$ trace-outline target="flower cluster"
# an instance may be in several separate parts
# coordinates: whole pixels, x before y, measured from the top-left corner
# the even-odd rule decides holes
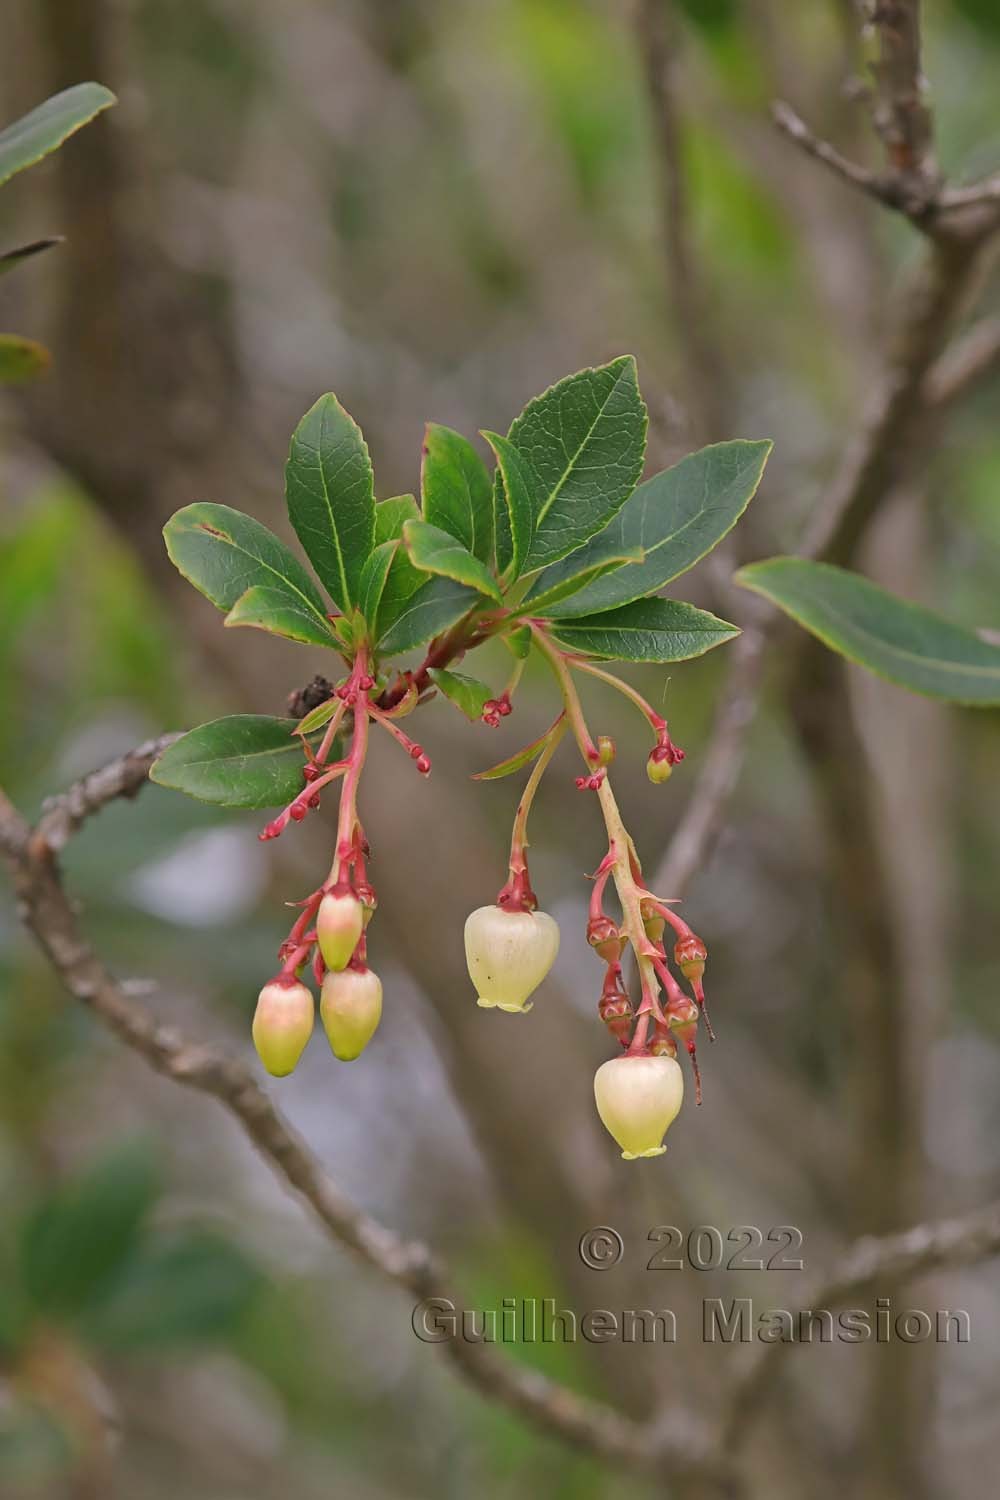
[[[695,1038],[704,1007],[705,947],[667,901],[648,889],[611,787],[614,741],[587,728],[577,686],[589,676],[617,689],[641,712],[653,736],[646,773],[660,784],[683,758],[662,715],[607,667],[616,662],[675,663],[729,641],[739,632],[725,621],[661,593],[726,535],[756,491],[771,444],[741,441],[715,444],[644,480],[647,421],[634,360],[625,356],[561,380],[527,404],[505,435],[483,431],[496,467],[463,434],[429,423],[423,445],[419,494],[377,500],[371,457],[359,427],[331,392],[318,399],[293,432],[285,475],[287,514],[314,572],[260,522],[224,505],[199,501],[180,510],[164,528],[169,556],[185,577],[225,614],[225,625],[253,627],[326,651],[344,666],[336,682],[320,675],[291,701],[292,720],[236,714],[199,726],[171,745],[150,771],[154,780],[227,808],[279,808],[259,836],[269,842],[316,813],[333,793],[340,795],[332,861],[326,878],[303,901],[279,952],[279,970],[260,991],[252,1030],[264,1066],[278,1077],[292,1073],[314,1028],[315,1010],[309,976],[319,988],[321,1018],[335,1056],[350,1061],[362,1053],[381,1022],[382,985],[368,964],[368,926],[377,904],[357,799],[372,729],[390,734],[420,776],[430,774],[430,758],[399,721],[433,697],[447,701],[468,720],[497,729],[510,716],[525,664],[533,654],[549,665],[561,700],[558,717],[535,742],[481,775],[491,779],[531,767],[514,821],[507,879],[494,904],[474,910],[465,925],[465,951],[480,1006],[523,1015],[558,957],[559,927],[538,905],[527,866],[527,822],[533,799],[562,738],[571,732],[583,762],[575,786],[598,802],[608,841],[593,878],[586,938],[604,968],[597,1011],[619,1053],[599,1069],[594,1086],[599,1115],[628,1158],[657,1155],[683,1095],[679,1048],[688,1054],[700,1100]],[[502,641],[513,662],[500,692],[458,668],[483,642]],[[399,670],[392,659],[419,649],[418,664]]]

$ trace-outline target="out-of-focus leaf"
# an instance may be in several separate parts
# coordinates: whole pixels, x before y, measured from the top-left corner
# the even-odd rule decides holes
[[[424,519],[428,522],[455,537],[482,563],[489,564],[493,549],[493,500],[491,479],[485,465],[473,446],[465,437],[447,427],[431,423],[427,427],[424,441],[421,480]]]
[[[527,625],[520,628],[508,631],[502,638],[505,644],[517,660],[525,660],[530,653],[531,645],[531,630]]]
[[[405,523],[403,537],[405,546],[411,561],[418,569],[448,578],[500,602],[502,598],[499,587],[487,568],[453,536],[437,527],[420,520],[412,520]]]
[[[736,581],[770,600],[831,649],[884,678],[917,693],[972,706],[1000,706],[1000,648],[935,613],[890,594],[860,575],[831,565],[786,556],[746,566],[736,574]]]
[[[740,634],[737,628],[711,614],[679,601],[653,598],[641,599],[604,613],[553,622],[553,631],[566,646],[581,653],[623,660],[663,663],[694,658]]]
[[[375,516],[374,481],[370,456],[360,428],[331,393],[321,397],[304,416],[292,436],[286,471],[286,499],[290,520],[319,577],[344,614],[358,603],[361,573],[375,542]]]
[[[692,454],[639,486],[607,528],[583,547],[540,575],[533,592],[541,596],[539,603],[578,574],[591,569],[591,581],[570,596],[556,597],[549,605],[553,614],[564,616],[596,613],[653,593],[695,565],[726,536],[747,507],[758,486],[772,443],[739,440],[712,445]],[[624,554],[631,547],[642,554],[641,566],[617,566],[615,554]]]
[[[114,94],[99,84],[89,82],[73,86],[52,97],[0,132],[0,184],[21,170],[32,165],[54,150],[66,139],[100,112],[117,102]]]
[[[647,420],[646,409],[638,390],[635,359],[625,355],[602,367],[583,370],[559,382],[530,402],[512,425],[508,435],[524,466],[533,515],[533,534],[523,566],[530,569],[547,565],[569,554],[603,528],[629,498],[641,475],[645,451]]]
[[[0,334],[0,384],[22,384],[44,373],[51,362],[51,354],[44,346],[33,340],[14,334]]]
[[[87,1320],[87,1333],[103,1347],[125,1352],[207,1342],[224,1338],[238,1326],[262,1284],[261,1274],[238,1247],[218,1234],[182,1230],[148,1245],[117,1283],[111,1296]]]
[[[96,1301],[112,1283],[134,1251],[142,1225],[158,1193],[158,1176],[150,1149],[145,1143],[128,1145],[108,1155],[80,1177],[56,1189],[29,1218],[24,1227],[20,1244],[21,1280],[34,1303],[46,1316],[75,1314]]]
[[[149,776],[155,782],[219,806],[256,809],[286,805],[303,788],[303,754],[296,720],[256,715],[232,715],[201,725],[171,745],[153,765]]]
[[[428,675],[441,692],[471,721],[480,720],[486,703],[492,696],[491,689],[479,680],[466,675],[442,669],[431,668]]]
[[[475,591],[444,577],[432,577],[422,584],[406,601],[378,643],[378,652],[383,655],[398,654],[422,644],[455,623],[483,597]],[[391,569],[384,599],[388,595],[400,557],[396,558]],[[425,576],[418,573],[407,563],[417,577]]]
[[[41,239],[0,254],[0,276],[5,275],[24,261],[37,255],[54,246],[63,242],[63,236],[53,236]]]
[[[182,508],[165,524],[164,533],[168,554],[180,572],[220,609],[231,611],[226,624],[256,626],[317,644],[332,645],[334,640],[321,593],[302,564],[269,529],[254,519],[228,506],[199,502]]]
[[[326,725],[333,716],[342,701],[335,697],[331,697],[304,716],[296,725],[294,733],[300,736],[304,735],[308,736]]]

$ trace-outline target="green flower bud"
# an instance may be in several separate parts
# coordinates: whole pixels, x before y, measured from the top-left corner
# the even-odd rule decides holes
[[[595,1098],[600,1119],[621,1148],[625,1160],[657,1156],[666,1150],[661,1139],[679,1111],[683,1096],[683,1075],[677,1062],[669,1056],[640,1056],[627,1055],[608,1060],[598,1069],[594,1082]]]
[[[364,908],[353,892],[345,887],[326,893],[320,904],[316,925],[319,945],[325,965],[330,971],[339,972],[346,968],[361,936],[364,925]]]
[[[252,1027],[254,1045],[264,1066],[273,1076],[282,1077],[292,1073],[312,1033],[314,1022],[314,1003],[312,994],[303,983],[290,974],[280,974],[263,986],[259,996]]]
[[[348,968],[340,972],[330,972],[324,978],[321,991],[320,1014],[331,1048],[338,1059],[348,1061],[356,1059],[362,1052],[378,1027],[382,1010],[382,985],[377,975],[369,969]]]
[[[514,1012],[530,1009],[528,998],[548,974],[558,953],[560,937],[558,926],[552,917],[543,912],[507,911],[496,905],[480,907],[468,917],[465,926],[465,945],[468,969],[477,993],[479,1005]]]

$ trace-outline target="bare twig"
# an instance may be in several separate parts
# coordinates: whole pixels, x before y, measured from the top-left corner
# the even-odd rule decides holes
[[[924,383],[922,399],[925,407],[937,412],[951,405],[971,387],[1000,370],[1000,318],[989,318],[975,325],[937,360],[929,371]]]
[[[656,143],[666,263],[666,289],[673,320],[684,356],[685,379],[692,393],[689,403],[700,442],[714,441],[724,436],[723,364],[710,331],[707,298],[698,267],[698,258],[692,241],[687,180],[682,155],[682,125],[678,105],[679,37],[670,6],[662,0],[637,0],[636,31],[644,69]]]
[[[881,176],[847,158],[834,146],[814,133],[787,101],[775,100],[771,107],[772,119],[779,130],[809,155],[820,161],[845,181],[877,200],[893,208],[904,209],[904,203],[894,178],[889,176]]]
[[[461,1307],[447,1270],[421,1241],[403,1239],[355,1206],[339,1189],[242,1063],[208,1046],[189,1041],[148,1015],[113,977],[84,938],[62,884],[55,852],[84,821],[117,796],[132,796],[144,784],[150,764],[173,735],[148,743],[89,776],[51,804],[34,830],[0,791],[0,846],[11,868],[21,917],[70,992],[159,1074],[220,1101],[286,1184],[304,1200],[332,1238],[393,1284],[417,1299],[444,1298]],[[550,1434],[596,1456],[647,1473],[667,1465],[682,1473],[695,1470],[711,1475],[713,1464],[707,1430],[695,1413],[680,1413],[668,1437],[505,1357],[486,1344],[457,1337],[444,1342],[444,1352],[470,1384]]]
[[[884,144],[890,166],[899,179],[911,189],[916,203],[923,195],[929,202],[937,192],[937,174],[932,152],[933,138],[931,113],[925,102],[926,85],[922,70],[919,0],[871,0],[869,18],[878,42],[878,58],[871,66],[877,87],[872,121]]]
[[[930,1272],[967,1266],[1000,1253],[1000,1201],[966,1216],[914,1227],[888,1236],[862,1238],[846,1251],[841,1260],[814,1283],[792,1315],[795,1326],[808,1324],[810,1313],[839,1307],[887,1282],[894,1284]],[[732,1405],[727,1417],[726,1446],[738,1444],[777,1370],[775,1352],[782,1344],[759,1341],[749,1351],[733,1386]]]

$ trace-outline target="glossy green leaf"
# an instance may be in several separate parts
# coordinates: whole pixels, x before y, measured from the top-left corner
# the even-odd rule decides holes
[[[59,146],[67,138],[103,110],[117,102],[114,94],[99,84],[89,82],[73,86],[52,97],[0,132],[0,184],[18,172],[36,163]]]
[[[408,494],[385,499],[376,504],[374,541],[376,546],[391,540],[401,540],[403,527],[407,520],[420,518],[420,510],[413,496]]]
[[[377,631],[379,610],[391,565],[400,545],[399,540],[387,540],[376,546],[370,555],[362,572],[359,588],[360,599],[359,607],[372,635]]]
[[[508,580],[515,580],[521,572],[532,540],[534,517],[532,497],[527,469],[519,453],[510,440],[484,429],[482,435],[491,446],[497,459],[494,493],[494,510],[497,565]]]
[[[175,514],[163,529],[168,553],[178,570],[216,606],[229,612],[227,625],[252,625],[316,644],[335,644],[323,597],[307,571],[283,543],[261,523],[227,506],[201,502],[187,506]]]
[[[482,563],[489,564],[493,551],[493,501],[492,482],[483,460],[467,438],[447,427],[431,423],[427,425],[424,441],[421,478],[423,514],[426,521],[455,537]]]
[[[51,361],[51,355],[47,348],[36,341],[14,334],[0,334],[0,384],[19,385],[35,378],[45,372]]]
[[[306,414],[293,433],[286,470],[286,499],[290,520],[320,579],[344,614],[359,602],[360,575],[375,543],[375,509],[373,467],[360,428],[331,393],[323,395]]]
[[[471,779],[481,781],[500,779],[516,772],[535,760],[547,745],[552,735],[555,725],[553,725],[536,740],[516,752],[511,756],[483,772],[473,774]],[[563,716],[560,715],[557,725]]]
[[[486,704],[493,696],[491,689],[479,680],[466,675],[442,669],[431,668],[428,675],[444,696],[454,703],[467,718],[473,721],[481,719]]]
[[[133,1142],[110,1153],[77,1178],[55,1189],[25,1223],[20,1242],[21,1278],[31,1299],[48,1316],[77,1313],[95,1301],[112,1283],[135,1248],[142,1225],[158,1193],[158,1173],[148,1144]]]
[[[29,259],[63,242],[63,236],[50,236],[24,245],[0,254],[0,276],[4,275],[13,270],[24,261]]]
[[[237,1246],[217,1234],[199,1230],[177,1230],[149,1245],[128,1269],[108,1299],[86,1321],[87,1335],[103,1348],[120,1351],[192,1345],[222,1338],[237,1328],[262,1284],[261,1274]]]
[[[258,628],[302,643],[336,648],[338,643],[331,626],[318,618],[298,597],[277,586],[257,585],[243,594],[226,616],[224,623],[227,627],[244,626]]]
[[[447,578],[415,574],[427,579],[406,601],[377,644],[380,655],[395,655],[420,645],[454,624],[475,605],[482,602],[482,595]],[[385,599],[396,567],[397,557],[390,572]]]
[[[590,566],[582,567],[575,571],[568,566],[594,546],[594,542],[551,568],[542,570],[524,601],[518,608],[519,613],[528,612],[535,616],[556,615],[563,613],[562,608],[556,608],[585,590],[611,568],[626,564],[632,565],[644,561],[645,555],[639,547],[627,552],[623,547],[611,547],[604,549],[605,555],[592,561]],[[581,614],[596,612],[593,606],[588,610],[580,610]],[[604,532],[595,541],[603,541]]]
[[[296,720],[256,715],[232,715],[201,725],[171,745],[153,765],[149,776],[156,782],[217,806],[258,809],[287,805],[302,788],[304,758]]]
[[[640,485],[606,529],[587,544],[540,575],[534,589],[539,595],[560,587],[589,569],[597,571],[580,591],[551,602],[551,612],[562,617],[592,613],[611,608],[655,592],[692,567],[726,536],[747,507],[759,484],[772,443],[739,440],[712,445],[689,456]],[[635,548],[645,555],[640,566],[618,566],[615,554]]]
[[[1000,706],[1000,647],[928,610],[894,596],[859,575],[835,566],[784,556],[750,565],[736,573],[736,582],[764,596],[835,651],[880,676],[920,694],[974,706]]]
[[[561,381],[529,403],[510,429],[509,438],[523,461],[533,510],[533,536],[523,567],[531,569],[560,560],[602,529],[629,498],[640,478],[644,460],[647,423],[646,408],[639,393],[634,359],[628,355],[597,369],[586,369]]]
[[[499,587],[487,568],[450,534],[422,520],[410,520],[405,523],[403,533],[404,544],[411,561],[420,570],[448,578],[500,602],[502,598]]]
[[[652,598],[638,600],[604,613],[553,622],[553,631],[564,645],[580,653],[622,660],[663,663],[696,657],[739,635],[737,628],[711,614],[679,601]]]

